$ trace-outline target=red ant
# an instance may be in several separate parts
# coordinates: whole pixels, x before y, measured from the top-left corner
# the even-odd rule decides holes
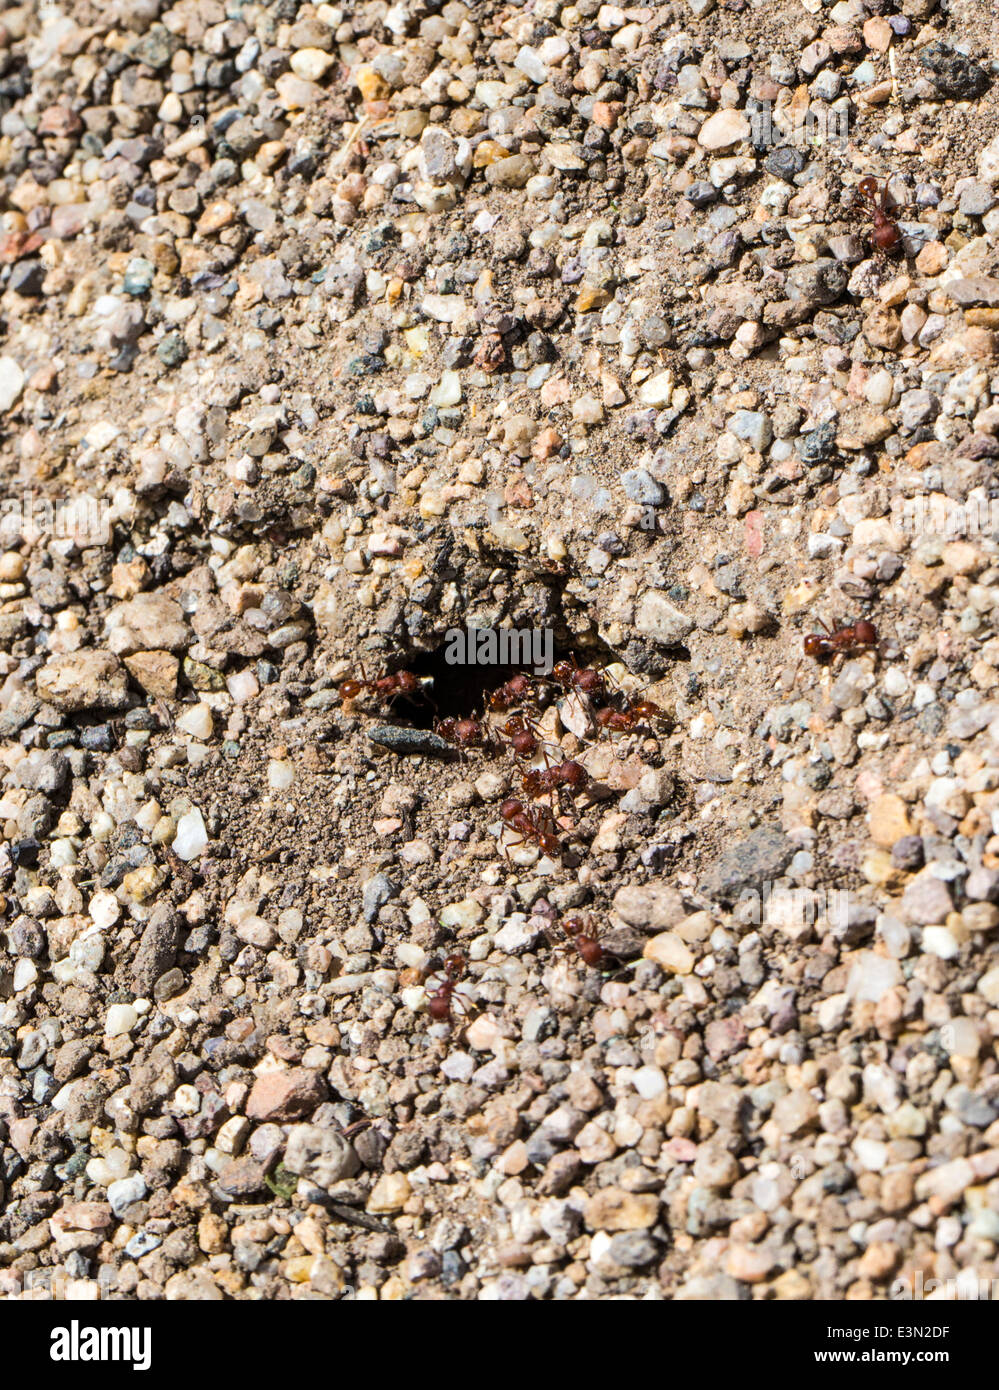
[[[887,179],[879,201],[878,197],[878,180],[871,175],[860,179],[856,190],[869,205],[866,210],[870,213],[873,221],[873,229],[871,233],[871,242],[876,250],[885,254],[895,254],[902,244],[902,232],[889,207],[889,197]],[[864,207],[865,203],[859,203],[855,206]]]
[[[604,707],[595,711],[594,718],[599,726],[613,732],[629,732],[640,726],[665,717],[662,709],[651,701],[637,700],[630,704],[622,711],[610,706]]]
[[[353,700],[365,690],[372,691],[379,700],[387,701],[399,696],[411,698],[424,693],[423,682],[415,673],[405,670],[387,674],[374,680],[352,678],[340,683],[339,693],[343,701]]]
[[[446,957],[441,975],[441,983],[427,994],[427,1008],[430,1015],[435,1021],[453,1023],[452,1008],[457,1003],[461,1003],[461,997],[455,995],[456,988],[467,972],[467,960],[462,954],[456,953]]]
[[[558,853],[561,847],[558,837],[548,828],[551,823],[549,819],[537,813],[528,811],[522,801],[512,798],[504,801],[500,807],[500,816],[507,826],[520,833],[522,841],[533,841],[545,853],[551,855]]]
[[[435,723],[435,731],[444,739],[461,749],[491,747],[493,742],[490,730],[479,721],[473,718],[456,719],[452,717],[448,717]]]
[[[574,659],[557,662],[551,671],[551,679],[569,693],[573,691],[592,697],[606,698],[607,693],[606,677],[601,670],[591,667],[579,667]]]
[[[521,715],[515,715],[502,726],[500,732],[508,739],[510,747],[517,757],[532,757],[542,745],[542,741],[535,731],[533,726]]]
[[[566,938],[563,947],[569,946],[573,947],[587,966],[597,967],[603,964],[608,956],[586,918],[572,917],[558,924]]]
[[[563,788],[574,794],[585,789],[589,779],[589,774],[581,764],[572,760],[565,760],[555,765],[542,769],[532,769],[524,773],[522,779],[525,792],[533,798]]]
[[[805,635],[803,642],[804,654],[815,659],[821,665],[828,665],[839,655],[849,656],[877,646],[879,640],[876,628],[866,619],[833,631],[819,618],[819,621],[826,632]]]
[[[499,712],[507,712],[515,705],[523,702],[533,694],[534,682],[529,675],[521,673],[512,677],[494,691],[486,695],[486,704],[489,709]]]

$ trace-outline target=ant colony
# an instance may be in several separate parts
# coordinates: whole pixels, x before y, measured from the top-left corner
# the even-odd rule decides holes
[[[562,816],[593,790],[593,777],[578,757],[564,757],[554,735],[542,730],[546,709],[554,702],[567,719],[570,705],[594,737],[614,740],[642,731],[652,734],[667,721],[665,711],[649,699],[626,695],[603,667],[578,665],[573,658],[556,662],[548,676],[517,673],[483,695],[481,712],[434,719],[433,731],[463,759],[474,753],[495,761],[510,756],[520,795],[507,795],[499,805],[498,846],[505,860],[520,846],[534,848],[543,855],[558,859],[564,852],[563,836],[572,819]],[[471,1008],[467,988],[469,961],[463,953],[454,950],[423,980],[422,996],[431,1023],[452,1027],[466,1022]],[[588,968],[603,969],[614,956],[601,941],[599,929],[588,917],[574,915],[560,921],[546,902],[547,916],[542,934],[552,947],[553,957],[573,960]],[[427,681],[406,669],[371,679],[362,671],[339,684],[339,694],[345,707],[357,701],[390,708],[397,699],[428,700]]]

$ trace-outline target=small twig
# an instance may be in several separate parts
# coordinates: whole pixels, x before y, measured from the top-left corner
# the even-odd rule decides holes
[[[336,171],[346,160],[353,147],[369,125],[371,121],[370,114],[366,114],[355,124],[351,133],[339,151],[332,160],[329,167],[329,173]]]
[[[355,1122],[345,1127],[341,1127],[339,1132],[342,1138],[349,1139],[354,1135],[373,1125],[374,1121],[368,1117]]]
[[[361,1211],[335,1200],[319,1188],[312,1190],[308,1195],[308,1201],[325,1207],[336,1217],[345,1223],[358,1226],[379,1233],[388,1234],[392,1233],[392,1227]]]

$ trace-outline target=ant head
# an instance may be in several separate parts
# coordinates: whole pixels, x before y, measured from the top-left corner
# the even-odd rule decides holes
[[[538,845],[545,854],[552,855],[558,853],[560,846],[560,842],[556,836],[548,832],[541,832],[538,837]]]
[[[562,763],[562,778],[570,788],[579,788],[584,784],[587,778],[587,772],[580,763],[570,760]]]
[[[364,687],[364,682],[352,678],[341,683],[339,687],[339,693],[342,700],[351,700],[355,698],[360,694]]]
[[[822,634],[812,634],[805,635],[803,645],[805,656],[818,657],[825,651],[825,645],[828,640]]]
[[[445,959],[443,968],[446,975],[450,980],[454,981],[459,979],[464,975],[467,963],[465,957],[459,953],[455,953],[447,956]]]
[[[574,937],[584,933],[586,924],[581,918],[575,917],[571,917],[562,921],[562,927],[567,936]]]
[[[878,190],[878,183],[876,178],[872,176],[866,176],[860,180],[857,186],[860,194],[864,197],[870,199],[876,198]]]
[[[551,675],[554,680],[561,684],[571,679],[574,668],[573,664],[566,660],[562,660],[555,664],[552,669]]]
[[[652,718],[660,716],[662,712],[661,708],[653,702],[647,701],[640,701],[632,706],[632,711],[641,718]]]
[[[500,814],[502,819],[507,820],[524,812],[524,806],[521,800],[511,798],[504,801],[500,807]]]

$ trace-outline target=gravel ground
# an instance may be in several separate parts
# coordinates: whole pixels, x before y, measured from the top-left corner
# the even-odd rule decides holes
[[[0,10],[0,468],[0,1296],[141,1299],[882,1299],[934,1277],[950,1292],[999,1276],[999,554],[999,177],[997,16],[970,0],[690,0],[633,9],[584,0],[298,4],[296,0],[68,0]],[[535,799],[493,713],[487,746],[456,749],[434,733],[435,720],[473,718],[510,671],[447,664],[447,633],[463,626],[549,630],[569,675],[528,685],[540,780],[570,759],[586,786]],[[415,698],[385,698],[375,680],[405,671],[420,677]]]

